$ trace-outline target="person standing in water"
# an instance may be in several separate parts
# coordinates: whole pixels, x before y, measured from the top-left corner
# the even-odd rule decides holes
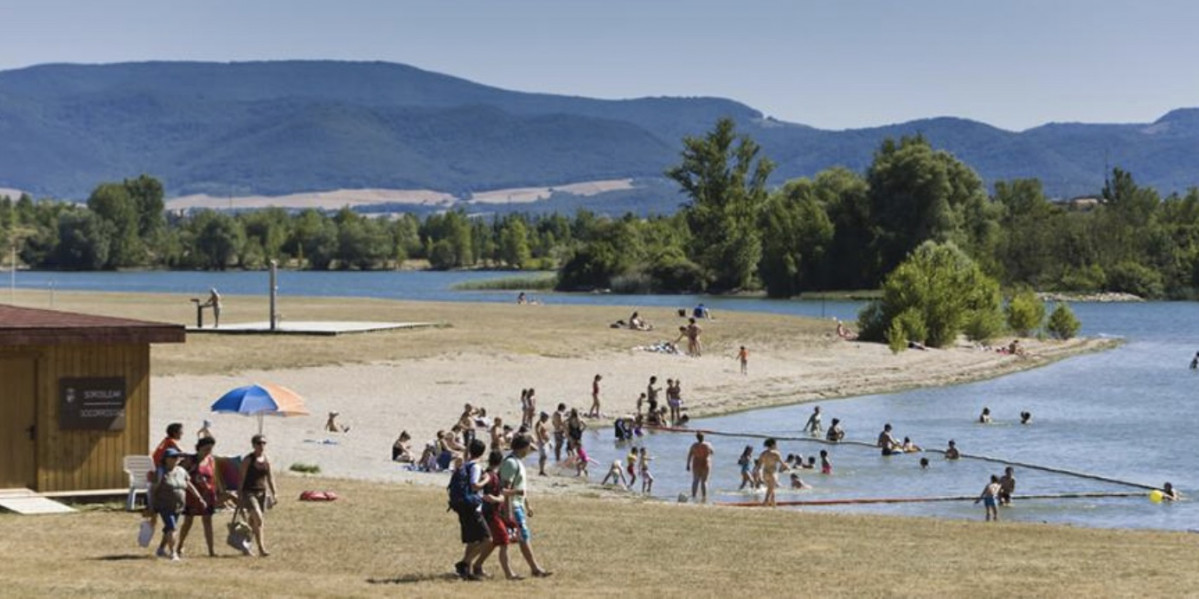
[[[986,514],[986,521],[998,521],[997,498],[1001,487],[999,479],[996,475],[991,475],[990,481],[984,488],[980,495],[974,502],[976,505],[980,500],[984,503]]]
[[[1016,481],[1014,475],[1014,468],[1010,466],[1005,468],[1004,475],[999,479],[1000,485],[1000,489],[997,497],[1000,504],[1010,506],[1013,493],[1016,485]]]
[[[886,423],[883,430],[879,435],[876,445],[881,448],[881,452],[883,456],[889,456],[901,452],[901,444],[896,440],[892,434],[892,424]]]
[[[839,442],[843,440],[845,433],[843,429],[840,425],[840,419],[834,418],[828,431],[826,436],[826,440],[832,442]]]
[[[776,448],[777,442],[774,438],[767,438],[764,443],[765,448],[759,456],[761,467],[762,479],[765,484],[766,490],[763,506],[776,507],[776,502],[775,492],[778,484],[778,474],[780,470],[789,470],[789,468]]]
[[[802,432],[807,432],[814,436],[818,436],[823,432],[821,410],[819,406],[815,406],[814,410],[804,427]]]
[[[989,424],[993,421],[990,412],[989,407],[984,407],[980,415],[978,420],[980,424]]]
[[[686,470],[692,473],[691,497],[696,500],[697,492],[701,492],[701,500],[706,503],[708,482],[710,471],[711,459],[714,453],[714,449],[710,443],[705,441],[703,433],[696,433],[696,441],[690,448],[687,458]]]

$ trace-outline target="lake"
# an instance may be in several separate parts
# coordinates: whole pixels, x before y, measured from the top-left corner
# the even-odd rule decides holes
[[[833,417],[841,418],[849,439],[873,442],[885,421],[893,424],[898,437],[909,436],[924,447],[942,449],[952,437],[962,451],[1156,485],[1169,480],[1186,495],[1199,493],[1199,478],[1193,466],[1199,441],[1199,374],[1186,368],[1199,346],[1199,312],[1195,303],[1074,304],[1085,335],[1122,337],[1128,342],[1113,351],[1074,357],[1042,368],[972,384],[821,402],[826,427]],[[1001,473],[1002,465],[966,460],[948,463],[935,453],[882,458],[874,448],[831,447],[834,475],[805,471],[801,474],[814,490],[780,493],[780,500],[978,494],[990,473]],[[324,273],[281,271],[280,293],[285,296],[354,296],[433,301],[514,302],[514,292],[454,291],[452,286],[463,281],[502,277],[505,273],[453,272]],[[1188,529],[1199,519],[1199,502],[1154,505],[1145,498],[1026,500],[1000,512],[1005,519],[1113,527]],[[53,289],[200,294],[213,285],[226,294],[266,293],[267,275],[261,272],[20,273],[16,274],[18,288]],[[714,311],[739,310],[854,319],[859,302],[786,301],[698,296],[620,296],[597,294],[535,294],[546,303],[685,307],[703,301]],[[811,404],[760,410],[694,421],[693,427],[722,431],[797,436],[812,409]],[[654,457],[655,494],[669,499],[690,487],[683,463],[692,435],[659,433],[646,437],[645,444]],[[714,501],[745,501],[755,496],[738,493],[737,455],[747,443],[760,452],[761,439],[710,437],[717,451],[713,476]],[[860,505],[802,509],[981,519],[982,508],[966,502]],[[1134,490],[1127,487],[1017,468],[1018,493]],[[588,449],[600,464],[591,470],[596,482],[624,449],[616,448],[610,429],[589,431]],[[781,453],[813,454],[826,445],[781,441]],[[989,426],[975,423],[983,406],[990,407],[996,421]],[[1019,411],[1032,411],[1032,425],[1018,425]],[[922,471],[917,464],[920,455],[928,456],[933,466]]]

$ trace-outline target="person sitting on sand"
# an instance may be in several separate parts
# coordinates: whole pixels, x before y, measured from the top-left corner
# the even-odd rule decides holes
[[[904,437],[901,449],[904,453],[912,453],[924,451],[917,445],[911,441],[910,437]]]
[[[833,418],[825,440],[832,442],[839,442],[844,439],[845,433],[843,429],[840,425],[840,420],[837,418]]]
[[[790,485],[792,489],[812,489],[811,485],[810,485],[803,481],[797,473],[792,473],[790,476]]]
[[[1020,423],[1026,425],[1031,423],[1031,419],[1032,417],[1031,412],[1025,411],[1020,412]]]
[[[411,437],[406,430],[401,432],[399,436],[393,445],[392,450],[392,461],[398,462],[409,463],[414,461],[409,444]]]
[[[435,443],[427,443],[417,463],[417,470],[424,472],[435,472],[439,470],[437,459],[437,452]]]
[[[344,433],[350,430],[348,426],[344,426],[337,423],[335,419],[339,416],[339,412],[333,411],[328,412],[328,418],[324,429],[328,432],[339,432]]]
[[[633,330],[646,331],[650,331],[653,329],[652,325],[643,320],[640,316],[638,312],[634,312],[630,317],[628,324],[629,328]]]
[[[960,459],[961,455],[957,448],[954,440],[948,440],[948,448],[944,451],[945,459],[950,460],[955,460]]]
[[[518,305],[523,305],[527,303],[527,297],[525,292],[521,291],[518,295],[517,300]]]
[[[1008,354],[1022,357],[1026,357],[1026,353],[1023,348],[1020,344],[1019,339],[1014,339],[1009,345],[1007,349]]]
[[[847,340],[857,340],[857,334],[848,329],[838,318],[836,322],[837,326],[837,336],[842,339]]]
[[[989,407],[984,407],[980,415],[978,420],[980,424],[990,424],[992,421],[991,413],[990,412]]]

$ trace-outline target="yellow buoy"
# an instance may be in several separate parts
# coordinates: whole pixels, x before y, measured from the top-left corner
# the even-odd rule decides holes
[[[1163,502],[1163,493],[1159,490],[1154,489],[1149,494],[1149,500],[1153,503],[1157,504]]]

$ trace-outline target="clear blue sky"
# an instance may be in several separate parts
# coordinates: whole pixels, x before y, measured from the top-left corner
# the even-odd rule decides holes
[[[736,99],[777,118],[825,128],[852,128],[941,115],[966,117],[1017,130],[1050,121],[1147,122],[1173,108],[1199,106],[1199,1],[1017,0],[856,1],[852,0],[377,0],[106,0],[98,2],[54,0],[0,0],[0,70],[52,62],[96,63],[149,60],[231,61],[306,58],[400,62],[504,88],[607,98],[708,95]]]

